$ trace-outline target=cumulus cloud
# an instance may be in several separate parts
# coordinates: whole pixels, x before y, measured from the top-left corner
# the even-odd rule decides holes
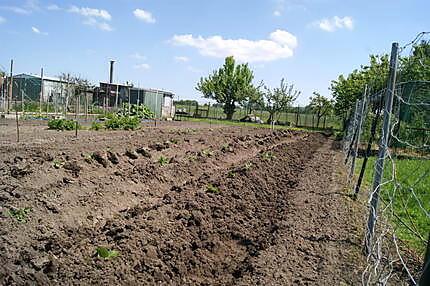
[[[210,57],[223,58],[227,56],[234,56],[238,61],[245,62],[268,62],[291,57],[298,43],[296,37],[292,34],[284,30],[276,30],[269,35],[269,39],[261,40],[235,39],[225,39],[220,36],[213,36],[206,38],[199,36],[196,37],[190,34],[184,35],[174,35],[171,41],[174,45],[192,47],[197,49],[201,55]]]
[[[314,25],[321,29],[321,30],[329,32],[333,32],[339,29],[342,29],[353,30],[354,26],[353,18],[348,16],[342,17],[335,16],[331,18],[325,18],[314,23]]]
[[[281,11],[277,10],[275,10],[273,14],[274,16],[279,17],[281,16]]]
[[[71,6],[71,8],[67,10],[69,11],[68,12],[80,15],[80,16],[84,17],[84,19],[83,23],[87,25],[95,27],[103,31],[113,31],[113,29],[107,21],[111,21],[112,17],[109,12],[103,9],[99,9],[83,7]]]
[[[136,69],[143,70],[149,70],[151,68],[149,64],[145,63],[139,63],[141,64],[137,64],[133,67]]]
[[[44,32],[43,32],[39,29],[33,26],[32,28],[31,26],[31,30],[36,34],[44,35],[48,35],[48,33]]]
[[[133,12],[134,16],[138,19],[143,21],[147,23],[151,23],[151,24],[156,22],[156,20],[153,16],[151,12],[143,10],[144,9],[135,9]]]
[[[189,60],[189,58],[184,56],[177,56],[174,58],[176,62],[188,62]]]

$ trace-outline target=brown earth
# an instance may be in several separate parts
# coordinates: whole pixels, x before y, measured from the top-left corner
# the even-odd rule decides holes
[[[357,204],[348,198],[341,164],[342,158],[333,140],[318,133],[287,131],[217,126],[212,128],[203,124],[166,123],[134,132],[80,131],[77,139],[73,132],[50,131],[38,123],[27,123],[21,127],[21,143],[15,143],[13,122],[2,121],[0,125],[0,204],[2,214],[0,218],[0,284],[9,285],[90,285],[154,285],[360,285],[363,260],[361,253],[362,217]],[[107,260],[98,257],[95,250],[100,245],[119,252],[120,256]],[[32,208],[24,222],[20,222],[7,211]]]

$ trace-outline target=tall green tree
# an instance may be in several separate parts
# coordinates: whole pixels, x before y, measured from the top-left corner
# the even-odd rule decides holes
[[[280,86],[273,89],[271,89],[266,86],[265,85],[263,94],[264,100],[264,105],[265,109],[269,112],[269,117],[268,121],[269,123],[273,122],[277,120],[281,111],[285,111],[297,98],[301,92],[295,89],[293,84],[288,84],[285,79],[281,79]]]
[[[261,82],[258,86],[254,86],[248,90],[248,91],[245,98],[241,104],[246,110],[248,114],[252,113],[254,109],[258,108],[262,108],[264,105],[263,94],[262,89],[265,83]]]
[[[255,88],[252,83],[254,77],[253,73],[247,64],[236,64],[234,57],[226,57],[224,65],[212,74],[205,78],[201,78],[196,87],[197,90],[201,92],[205,98],[212,99],[219,103],[223,104],[223,109],[228,119],[232,119],[237,104],[243,102],[248,95],[253,92]]]
[[[410,56],[406,57],[400,59],[401,64],[400,68],[401,70],[399,78],[399,82],[414,81],[430,81],[430,40],[428,41],[423,41],[419,44],[414,47],[412,51]]]
[[[317,92],[313,92],[313,96],[310,101],[310,106],[313,112],[316,114],[317,118],[317,127],[319,127],[320,119],[324,116],[328,115],[332,112],[333,108],[333,101],[323,96],[319,93]]]
[[[337,80],[332,81],[330,89],[335,102],[334,109],[335,114],[343,119],[344,127],[348,116],[348,112],[354,105],[357,99],[361,99],[366,84],[368,85],[368,89],[372,91],[377,91],[386,87],[389,69],[389,62],[388,55],[371,55],[369,64],[360,68],[355,70],[346,77],[342,75],[339,76]]]

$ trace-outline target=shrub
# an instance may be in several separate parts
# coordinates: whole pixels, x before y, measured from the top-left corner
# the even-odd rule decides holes
[[[80,126],[77,122],[73,120],[61,119],[52,119],[48,121],[48,127],[49,129],[58,130],[73,130],[76,128],[76,124],[78,124],[78,128],[80,128]]]
[[[144,105],[131,104],[130,107],[128,103],[123,103],[122,108],[122,110],[118,111],[117,115],[122,116],[130,116],[137,117],[140,119],[151,119],[155,118],[155,114],[148,107]]]
[[[90,129],[93,130],[97,131],[104,128],[104,125],[102,123],[95,121],[93,121]]]
[[[140,124],[140,120],[138,117],[128,116],[122,117],[124,116],[113,116],[112,118],[105,121],[105,126],[107,129],[118,130],[116,129],[130,130],[134,130],[138,128]]]

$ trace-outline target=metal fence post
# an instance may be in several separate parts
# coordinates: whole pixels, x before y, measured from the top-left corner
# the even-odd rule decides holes
[[[419,285],[429,285],[430,283],[430,232],[429,234],[427,243],[427,247],[425,255],[423,267],[423,271],[420,280]]]
[[[381,139],[379,147],[379,153],[375,165],[375,170],[371,198],[371,203],[366,236],[366,253],[369,254],[372,248],[371,242],[373,237],[375,224],[377,217],[377,210],[379,198],[380,186],[382,180],[384,168],[384,160],[387,152],[390,129],[390,120],[392,109],[395,90],[396,75],[398,63],[398,43],[393,43],[392,45],[390,63],[390,71],[387,91],[386,92],[385,98],[384,119]]]
[[[346,137],[347,141],[344,143],[349,145],[345,146],[346,150],[345,159],[345,165],[348,164],[349,159],[351,155],[353,146],[357,131],[356,128],[358,116],[359,104],[359,100],[357,99],[355,103],[355,107],[353,112],[353,116],[350,115],[350,121]]]
[[[364,91],[363,98],[360,102],[359,114],[358,118],[357,133],[356,135],[352,153],[353,156],[352,159],[351,167],[349,177],[350,179],[354,175],[355,165],[356,160],[358,153],[358,147],[360,140],[362,128],[365,109],[367,93],[367,84]]]

